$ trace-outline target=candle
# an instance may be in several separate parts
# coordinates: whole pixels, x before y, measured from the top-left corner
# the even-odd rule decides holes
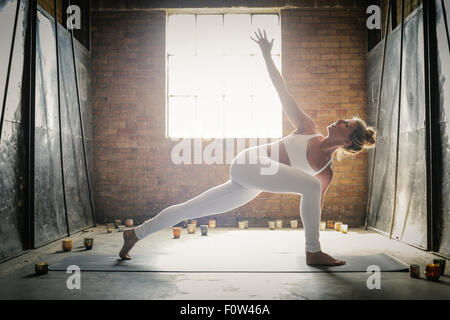
[[[292,229],[296,229],[298,226],[298,221],[296,220],[291,220],[290,223]]]
[[[183,228],[179,227],[173,227],[172,230],[173,231],[174,239],[179,239],[181,234],[181,229]]]
[[[239,221],[238,224],[238,228],[241,229],[245,229],[245,222],[243,221]]]
[[[413,278],[420,278],[420,266],[416,264],[412,264],[411,266],[410,264],[410,277]]]
[[[438,264],[428,264],[425,269],[425,275],[428,280],[436,281],[439,279],[440,275],[440,265]]]
[[[215,228],[216,226],[216,220],[209,220],[208,226],[210,227],[208,228]]]
[[[276,221],[276,228],[278,229],[282,229],[282,225],[283,221],[279,219],[277,220]]]
[[[41,263],[36,263],[35,266],[35,273],[38,275],[43,275],[48,273],[49,267],[48,263],[43,262]]]
[[[446,261],[445,259],[434,259],[433,262],[433,264],[439,264],[440,266],[440,274],[443,275],[445,271]]]
[[[336,221],[335,224],[335,231],[340,231],[341,225],[342,225],[342,221]]]
[[[200,226],[201,230],[201,235],[203,236],[207,236],[208,228],[208,226],[206,225],[202,225]]]
[[[244,223],[244,228],[247,229],[248,229],[248,220],[243,221]]]
[[[187,229],[188,233],[190,234],[194,234],[196,230],[196,225],[194,224],[188,224]]]
[[[191,222],[190,223],[195,225],[197,228],[197,220],[191,220]]]
[[[62,242],[62,247],[64,251],[71,251],[72,249],[72,239],[70,239],[66,238],[68,239],[63,239]]]
[[[113,225],[111,224],[106,224],[106,229],[107,233],[112,233],[113,229]]]
[[[335,221],[331,220],[329,221],[327,221],[327,228],[332,229],[336,228],[335,227]]]
[[[320,224],[320,231],[324,231],[326,228],[326,222],[325,221],[321,221]]]
[[[348,225],[346,224],[342,224],[340,228],[342,233],[345,234],[347,234],[348,230]]]
[[[275,221],[269,221],[268,224],[270,230],[274,230],[275,228]]]
[[[125,226],[123,225],[119,225],[118,228],[118,232],[124,232],[125,228]]]
[[[84,245],[86,250],[91,250],[93,246],[94,239],[91,237],[88,237],[84,238]]]
[[[131,218],[125,220],[125,226],[128,227],[133,227],[133,219],[129,219]]]
[[[117,229],[120,224],[121,224],[121,220],[114,220],[114,225],[116,229]]]

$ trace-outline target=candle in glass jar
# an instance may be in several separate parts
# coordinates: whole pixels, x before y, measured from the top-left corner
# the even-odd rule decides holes
[[[340,230],[342,223],[341,221],[336,221],[335,224],[335,229],[336,231],[340,231]]]
[[[292,229],[296,229],[298,226],[298,221],[296,220],[291,220],[290,223]]]
[[[172,228],[174,239],[179,239],[181,234],[181,229],[183,228],[179,227],[174,227]]]
[[[209,220],[208,226],[210,227],[208,228],[215,228],[216,226],[216,220]]]
[[[320,224],[320,231],[324,231],[326,228],[326,222],[325,221],[321,221]]]
[[[327,221],[327,228],[332,229],[336,228],[335,227],[335,221],[331,220]]]
[[[274,230],[275,228],[275,221],[269,221],[268,224],[270,230]]]
[[[341,231],[343,234],[347,234],[348,230],[348,225],[346,224],[341,224],[341,228],[340,226]]]
[[[194,234],[196,230],[196,225],[194,224],[188,224],[187,229],[188,233],[190,234]]]
[[[283,221],[279,219],[275,221],[276,225],[277,230],[278,229],[282,229],[282,227]]]
[[[241,229],[245,229],[245,222],[243,221],[239,221],[238,224],[238,228]]]
[[[68,239],[63,239],[62,242],[62,247],[64,251],[71,251],[72,249],[72,239],[70,239],[66,238]]]
[[[208,226],[206,225],[202,225],[200,226],[201,230],[201,235],[203,236],[207,236],[208,228]]]

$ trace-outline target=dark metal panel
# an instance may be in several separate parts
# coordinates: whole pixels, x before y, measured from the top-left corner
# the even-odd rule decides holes
[[[384,232],[389,232],[393,209],[394,193],[395,158],[396,144],[394,139],[387,137],[377,137],[377,155],[376,164],[374,170],[374,174],[375,178],[373,184],[373,191],[371,205],[369,213],[368,226]]]
[[[91,84],[90,80],[91,68],[91,57],[90,52],[85,49],[75,38],[74,40],[74,45],[76,65],[78,80],[79,91],[81,108],[83,117],[83,121],[85,137],[87,139],[92,139],[92,116],[91,93]],[[92,154],[88,153],[86,154],[90,156]]]
[[[35,245],[38,246],[61,237],[67,234],[66,222],[65,218],[62,187],[59,141],[58,116],[56,52],[55,41],[55,31],[54,24],[38,11],[37,20],[36,69],[36,108],[35,155]]]
[[[398,173],[395,216],[392,237],[423,248],[427,249],[427,197],[425,130],[425,99],[423,28],[423,13],[421,7],[409,16],[404,26],[404,45],[403,60],[404,64],[402,75],[403,82],[402,91],[402,102],[400,122]]]
[[[4,94],[8,67],[10,58],[10,52],[13,33],[14,24],[17,5],[17,0],[0,0],[0,44],[1,42],[0,51],[0,101],[3,101]]]
[[[81,128],[78,107],[77,95],[70,34],[62,26],[58,25],[60,76],[61,100],[61,113],[62,117],[64,165],[65,184],[67,196],[67,207],[70,232],[74,232],[92,225],[92,213],[90,207],[90,201],[83,154]],[[88,109],[87,102],[87,94],[88,76],[86,68],[83,64],[76,68],[84,70],[81,82],[83,91],[80,95],[80,103],[82,95],[84,103],[84,107]],[[86,53],[82,51],[78,54],[83,56],[83,63],[86,63]],[[91,114],[86,109],[85,113]]]
[[[11,61],[11,69],[5,107],[5,114],[0,144],[0,171],[1,175],[0,184],[0,260],[21,252],[23,249],[25,230],[24,193],[24,170],[25,166],[24,133],[21,122],[22,100],[22,79],[24,64],[25,31],[27,25],[28,1],[22,0],[19,9],[13,55]],[[4,9],[12,1],[0,1],[0,8]],[[8,22],[8,17],[3,16],[4,12],[0,13],[0,25],[4,25],[2,19]],[[2,42],[5,35],[2,29],[1,34]],[[1,66],[1,77],[5,74]],[[1,89],[5,89],[3,85]],[[0,51],[3,51],[3,46]],[[4,61],[1,61],[2,66]]]
[[[397,128],[398,103],[399,77],[399,50],[400,32],[394,32],[388,36],[385,61],[385,70],[379,115],[379,123],[377,135],[377,156],[374,171],[375,178],[373,182],[371,206],[369,209],[368,226],[384,232],[389,232],[391,219],[393,211],[395,170],[396,136]],[[376,75],[372,75],[368,77],[370,85],[368,97],[372,101],[369,105],[369,117],[373,123],[375,122],[376,110],[376,98],[378,94],[378,87],[375,83],[379,81],[375,76],[379,76],[380,68],[381,64],[382,42],[368,56],[368,66],[371,70],[375,70]]]
[[[24,226],[23,197],[23,158],[22,142],[23,136],[20,124],[8,121],[4,121],[3,132],[2,139],[0,143],[0,170],[1,174],[0,185],[0,245],[0,260],[22,251],[23,247]]]
[[[441,211],[436,213],[434,217],[435,236],[435,249],[434,250],[450,258],[450,163],[450,125],[449,121],[450,117],[450,59],[449,36],[448,32],[450,27],[448,24],[450,21],[450,5],[449,1],[443,1],[446,13],[446,19],[444,19],[444,14],[441,1],[436,1],[436,22],[437,44],[437,63],[439,78],[438,88],[439,90],[439,124],[441,135],[440,148],[441,146],[441,159],[439,159],[442,165],[441,178],[440,193],[442,201]]]
[[[427,192],[426,175],[425,140],[425,128],[400,134],[400,141],[397,192],[396,212],[392,237],[413,245],[427,249],[427,213],[426,196]]]

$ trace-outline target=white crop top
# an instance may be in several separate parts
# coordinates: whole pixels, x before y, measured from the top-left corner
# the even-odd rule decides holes
[[[310,165],[306,155],[307,143],[311,138],[321,135],[320,133],[313,134],[307,135],[299,134],[295,134],[291,133],[291,134],[282,139],[286,149],[289,159],[291,166],[299,168],[314,176],[318,174],[322,171],[332,162],[332,157],[324,167],[317,171],[313,169]]]

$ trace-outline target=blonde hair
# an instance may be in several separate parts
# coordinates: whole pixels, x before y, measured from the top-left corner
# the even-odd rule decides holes
[[[356,126],[353,132],[350,134],[349,139],[353,142],[352,145],[348,146],[341,147],[337,149],[337,160],[339,161],[349,156],[353,156],[359,153],[365,149],[374,148],[376,141],[376,132],[373,127],[368,127],[365,121],[355,114],[351,119],[356,121]]]

